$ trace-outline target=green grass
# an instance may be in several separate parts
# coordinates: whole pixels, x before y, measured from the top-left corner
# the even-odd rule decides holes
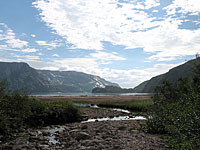
[[[114,108],[118,108],[130,110],[136,112],[147,112],[149,107],[153,105],[153,101],[152,99],[148,99],[146,100],[136,100],[126,101],[122,101],[118,102],[120,101],[106,102],[92,102],[85,100],[87,101],[73,101],[73,103],[90,104],[95,104],[99,106],[99,107]]]
[[[137,112],[147,112],[147,111],[150,106],[152,106],[153,102],[150,98],[149,100],[134,100],[130,101],[114,102],[103,102],[98,104],[98,106],[102,107],[106,107],[117,108],[125,109]]]

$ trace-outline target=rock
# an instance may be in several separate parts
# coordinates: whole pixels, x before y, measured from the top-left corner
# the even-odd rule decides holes
[[[20,145],[14,145],[12,149],[15,150],[21,150],[22,148],[22,146]]]
[[[32,136],[36,136],[38,134],[34,132],[30,132],[29,135]]]
[[[80,131],[81,130],[75,129],[72,130],[68,133],[73,134]]]
[[[42,135],[42,132],[41,131],[37,131],[37,135]]]
[[[45,136],[49,136],[50,134],[50,132],[45,130],[43,132],[42,130],[42,135]]]
[[[49,148],[49,145],[40,145],[40,148],[45,149],[45,150]]]
[[[103,144],[99,143],[99,145],[97,149],[100,150],[105,149],[105,146]]]
[[[77,132],[75,136],[75,137],[77,141],[89,139],[92,137],[90,135],[84,132]]]
[[[120,147],[120,145],[114,145],[114,149],[119,149]]]
[[[87,129],[89,127],[86,125],[84,125],[80,128],[83,129]]]

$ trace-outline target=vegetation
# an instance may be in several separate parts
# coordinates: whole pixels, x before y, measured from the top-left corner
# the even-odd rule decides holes
[[[96,104],[101,107],[117,108],[125,109],[137,112],[147,112],[148,108],[153,104],[153,101],[150,99],[146,99],[148,100],[137,100],[125,101],[109,102],[103,102]]]
[[[199,56],[196,60],[196,69],[195,71],[196,75],[194,76],[192,81],[185,78],[179,79],[178,83],[175,87],[171,84],[169,82],[165,81],[162,86],[156,89],[156,93],[153,100],[154,102],[149,115],[151,116],[147,122],[147,126],[148,132],[152,133],[156,133],[165,134],[169,135],[169,142],[174,149],[200,149],[200,91],[200,59]]]
[[[7,92],[5,87],[1,82],[0,87],[0,134],[4,136],[7,136],[23,128],[34,127],[35,127],[54,124],[62,124],[77,121],[81,120],[80,119],[80,113],[78,109],[73,105],[71,103],[63,102],[50,102],[36,101],[35,99],[31,99],[27,96],[25,95],[21,95],[17,93],[13,93]]]

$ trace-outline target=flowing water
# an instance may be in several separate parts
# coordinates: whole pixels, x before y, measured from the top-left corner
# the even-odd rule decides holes
[[[127,120],[145,120],[147,119],[143,116],[136,116],[132,117],[128,116],[120,116],[111,118],[107,117],[94,119],[89,119],[86,121],[82,121],[82,123],[92,122],[99,121],[112,121]]]
[[[130,116],[126,115],[128,116],[118,116],[110,118],[108,117],[99,118],[93,119],[89,119],[85,121],[80,122],[82,123],[85,123],[99,121],[112,121],[127,120],[144,120],[148,119],[143,116]],[[56,132],[64,130],[64,128],[60,127],[62,128],[52,128],[47,130],[49,131],[51,135],[49,137],[49,142],[53,144],[57,144],[61,143],[57,140],[56,140],[54,135]],[[88,104],[75,104],[76,106],[81,107],[99,108],[101,108],[96,105]],[[118,111],[128,114],[132,113],[129,111],[124,109],[112,108],[112,110]]]
[[[82,121],[82,123],[90,122],[101,121],[107,121],[111,120],[109,121],[118,120],[146,120],[146,117],[142,116],[130,116],[126,115],[128,116],[118,116],[110,118],[108,117],[99,118],[93,119],[89,119],[85,121]],[[81,107],[97,108],[101,108],[99,106],[90,104],[75,104],[76,106]],[[112,110],[113,110],[129,114],[132,112],[129,111],[124,109],[112,108]]]

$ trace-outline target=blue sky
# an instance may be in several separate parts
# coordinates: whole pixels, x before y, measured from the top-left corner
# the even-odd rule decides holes
[[[57,70],[64,71],[70,70],[79,71],[100,76],[110,81],[118,83],[122,87],[134,87],[140,83],[162,73],[195,57],[195,54],[200,53],[200,5],[199,0],[83,0],[0,0],[0,61],[9,62],[26,62],[34,68],[39,69]]]

